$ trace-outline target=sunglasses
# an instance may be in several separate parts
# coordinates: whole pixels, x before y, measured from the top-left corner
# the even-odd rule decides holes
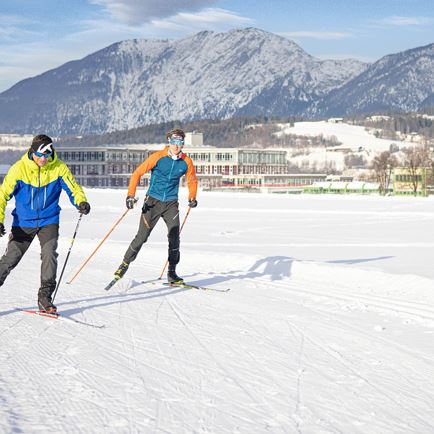
[[[169,140],[169,144],[171,145],[184,146],[184,141],[183,139],[171,138]]]
[[[52,155],[52,152],[40,153],[42,152],[35,152],[35,155],[40,158],[43,157],[47,159]]]

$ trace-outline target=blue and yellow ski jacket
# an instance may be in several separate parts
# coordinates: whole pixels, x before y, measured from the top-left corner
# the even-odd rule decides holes
[[[62,189],[66,191],[72,204],[76,207],[82,202],[87,200],[82,188],[78,185],[66,164],[57,158],[55,151],[45,166],[41,168],[32,160],[31,151],[29,151],[10,168],[0,188],[0,222],[4,222],[6,203],[15,196],[15,208],[12,212],[13,218],[12,226],[25,227],[41,227],[50,224],[58,224],[60,211],[59,200]]]

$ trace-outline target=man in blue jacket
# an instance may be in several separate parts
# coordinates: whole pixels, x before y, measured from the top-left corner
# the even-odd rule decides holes
[[[0,188],[0,238],[6,234],[4,223],[6,203],[15,196],[15,208],[12,212],[13,220],[11,232],[6,250],[0,261],[0,286],[2,286],[8,275],[18,264],[34,239],[37,235],[41,245],[41,284],[38,294],[38,305],[40,310],[50,313],[55,313],[56,309],[51,298],[56,286],[57,260],[57,249],[59,233],[59,217],[60,211],[59,200],[62,189],[66,191],[72,204],[83,214],[89,214],[90,206],[82,189],[77,183],[65,163],[58,159],[51,138],[45,135],[37,135],[33,139],[31,147],[25,155],[10,168]]]

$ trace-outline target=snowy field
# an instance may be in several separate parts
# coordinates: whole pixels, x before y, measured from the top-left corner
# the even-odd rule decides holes
[[[345,148],[349,147],[356,151],[360,147],[370,151],[383,152],[389,150],[391,142],[403,147],[414,147],[416,144],[412,142],[377,138],[366,130],[364,126],[360,126],[343,123],[332,123],[325,121],[319,121],[317,122],[296,122],[292,128],[287,125],[283,125],[282,132],[286,134],[304,135],[311,136],[317,136],[322,135],[327,138],[334,136],[340,141]]]
[[[104,291],[138,226],[140,207],[129,212],[106,243],[72,284],[65,284],[123,212],[125,191],[87,190],[93,211],[82,222],[56,302],[62,317],[57,320],[22,313],[19,309],[35,307],[39,278],[39,246],[37,240],[0,290],[0,432],[9,433],[266,433],[434,433],[434,198],[399,198],[200,193],[199,206],[191,211],[181,236],[182,254],[178,272],[189,282],[219,289],[232,288],[228,293],[173,288],[157,283],[140,283],[159,276],[166,259],[167,240],[162,220],[123,280],[109,292]],[[59,271],[63,264],[79,214],[64,200],[61,229]],[[186,213],[186,192],[182,190],[181,215]],[[10,229],[12,205],[7,208],[6,229]],[[0,238],[0,248],[3,253],[7,240]]]

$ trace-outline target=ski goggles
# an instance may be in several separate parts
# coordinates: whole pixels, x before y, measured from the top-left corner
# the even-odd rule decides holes
[[[169,137],[168,143],[171,145],[176,145],[181,147],[184,146],[184,139],[180,138],[171,137],[170,139]]]
[[[52,156],[53,153],[51,152],[44,152],[46,153],[38,152],[34,152],[35,155],[40,158],[43,157],[47,159],[51,156]]]

